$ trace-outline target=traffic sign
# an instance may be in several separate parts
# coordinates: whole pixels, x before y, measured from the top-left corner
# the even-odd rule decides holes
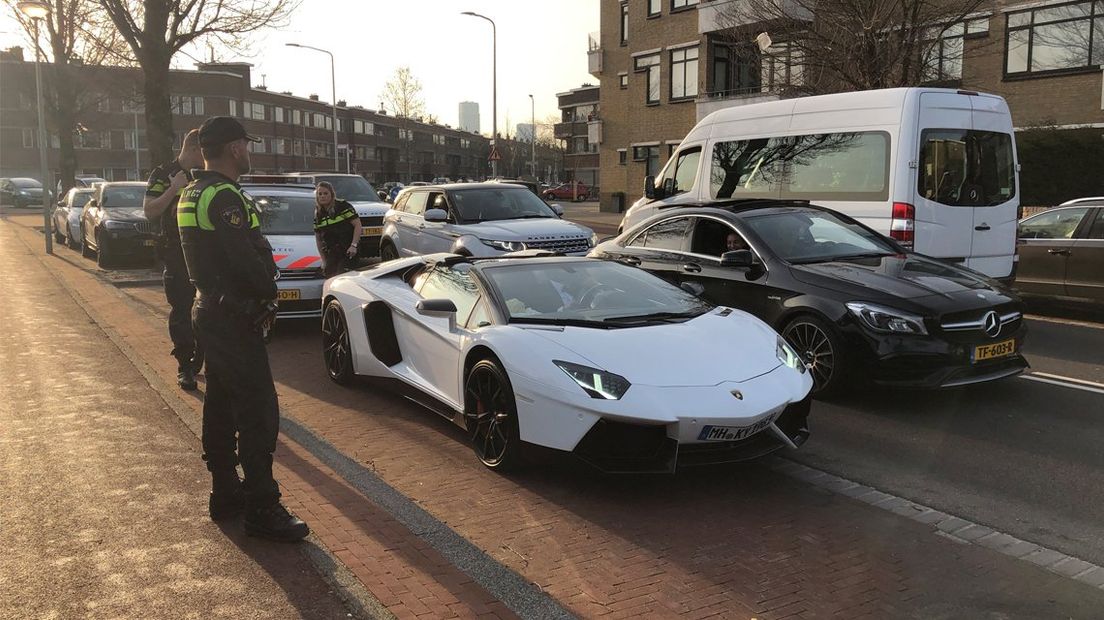
[[[493,145],[492,146],[488,157],[488,161],[500,161],[501,157],[497,149],[497,146]]]

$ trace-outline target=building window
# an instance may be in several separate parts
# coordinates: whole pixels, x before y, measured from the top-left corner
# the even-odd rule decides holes
[[[647,17],[656,17],[660,15],[661,11],[662,0],[647,0]]]
[[[274,121],[282,123],[285,121],[285,112],[284,108],[280,107],[274,107],[273,111],[274,113]]]
[[[1098,1],[1076,3],[1008,13],[1007,17],[1005,73],[1010,74],[1041,73],[1045,72],[1097,68],[1104,63],[1104,3]]]
[[[593,104],[577,106],[575,106],[572,120],[576,122],[584,122],[592,120],[597,110],[597,106]]]
[[[234,117],[238,116],[238,101],[231,99],[229,101],[229,110],[230,116]]]
[[[620,89],[628,89],[628,73],[624,73],[619,75],[619,85]]]
[[[291,117],[291,124],[298,125],[302,124],[301,111],[299,110],[292,110]]]
[[[646,175],[654,176],[658,172],[659,154],[659,145],[654,145],[650,146],[633,146],[633,161],[645,161],[646,171]]]
[[[672,0],[671,7],[672,11],[688,8],[698,4],[699,0]]]
[[[673,100],[697,97],[698,92],[698,61],[699,51],[696,47],[674,50],[670,51],[671,73],[671,92],[669,97]]]
[[[961,79],[965,27],[964,23],[957,23],[942,29],[942,31],[929,32],[930,47],[926,51],[925,56],[922,60],[922,81],[929,82],[956,80]]]
[[[629,20],[628,3],[623,1],[620,5],[620,44],[625,45],[627,44],[629,33]]]
[[[634,67],[636,71],[646,73],[647,80],[646,99],[646,104],[657,104],[660,100],[660,54],[653,54],[651,55],[636,57]]]
[[[763,54],[761,58],[761,72],[760,76],[761,88],[763,92],[778,92],[794,86],[802,85],[803,71],[803,60],[802,53],[796,46],[786,42],[772,44],[770,53]]]
[[[627,149],[617,149],[618,157],[618,163],[621,165],[625,165],[627,162]]]

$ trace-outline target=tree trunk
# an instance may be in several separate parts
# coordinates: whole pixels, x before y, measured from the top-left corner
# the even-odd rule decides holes
[[[173,122],[170,98],[170,65],[172,50],[164,43],[152,43],[148,41],[144,50],[142,64],[145,78],[143,88],[145,108],[146,133],[151,167],[173,159]]]
[[[52,108],[53,125],[59,141],[59,156],[58,163],[59,175],[57,180],[61,185],[61,191],[57,197],[58,201],[75,183],[75,176],[78,164],[73,138],[78,104],[75,80],[70,65],[63,60],[64,56],[57,54],[55,49],[55,62],[50,65],[53,83],[54,99]]]

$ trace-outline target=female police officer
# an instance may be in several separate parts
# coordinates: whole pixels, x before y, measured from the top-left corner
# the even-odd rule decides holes
[[[332,185],[324,180],[317,184],[315,193],[316,199],[314,227],[317,246],[323,261],[323,273],[327,278],[355,268],[355,260],[362,229],[359,217],[352,205],[346,201],[338,199]]]

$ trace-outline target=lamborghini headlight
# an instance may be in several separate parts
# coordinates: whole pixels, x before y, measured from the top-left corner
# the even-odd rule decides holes
[[[482,243],[488,246],[504,252],[512,252],[525,250],[526,246],[524,242],[516,241],[506,241],[481,239]]]
[[[776,342],[776,355],[783,364],[789,367],[797,370],[801,373],[806,372],[806,367],[803,361],[794,349],[779,335]]]
[[[625,378],[613,373],[569,362],[554,360],[553,362],[579,385],[590,397],[598,399],[618,400],[624,395],[631,385]]]
[[[866,327],[876,332],[918,335],[927,335],[927,331],[922,317],[907,313],[891,308],[863,302],[850,302],[845,305]]]

